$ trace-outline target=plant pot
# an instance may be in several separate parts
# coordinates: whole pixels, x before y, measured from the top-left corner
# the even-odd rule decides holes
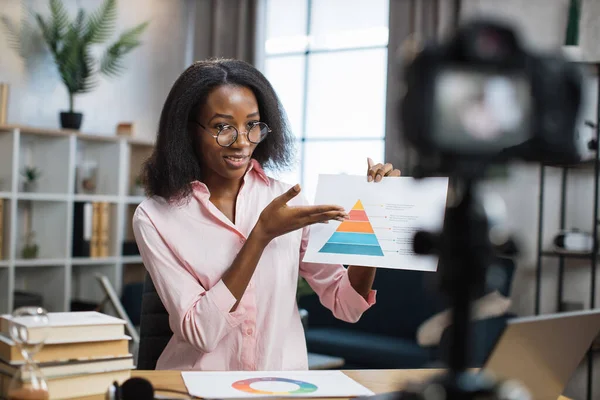
[[[23,181],[22,184],[22,191],[25,192],[35,192],[37,191],[38,183],[37,181]]]
[[[144,187],[136,185],[135,185],[133,189],[132,194],[134,196],[145,196],[145,194]]]
[[[22,258],[25,259],[34,259],[38,257],[39,247],[38,245],[34,243],[35,244],[27,244],[22,250]]]
[[[60,115],[61,127],[64,129],[69,129],[78,130],[81,126],[83,114],[82,113],[66,112],[61,112]]]

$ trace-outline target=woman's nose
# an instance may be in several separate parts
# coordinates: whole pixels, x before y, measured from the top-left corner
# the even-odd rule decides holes
[[[238,133],[236,141],[233,144],[234,147],[247,147],[251,145],[251,143],[248,138],[248,131],[246,130],[240,130],[238,127]]]

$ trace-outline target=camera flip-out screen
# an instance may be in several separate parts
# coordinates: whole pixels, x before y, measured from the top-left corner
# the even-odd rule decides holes
[[[441,69],[436,76],[433,89],[434,95],[432,121],[432,138],[442,150],[456,154],[474,155],[495,154],[506,148],[521,144],[532,137],[531,126],[532,100],[529,82],[524,76],[516,74],[494,73],[478,70],[454,68]]]

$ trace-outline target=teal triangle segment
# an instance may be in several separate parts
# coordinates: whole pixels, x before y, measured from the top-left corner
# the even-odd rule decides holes
[[[385,256],[380,246],[375,234],[371,233],[335,232],[318,252],[325,253],[343,254],[354,255]]]

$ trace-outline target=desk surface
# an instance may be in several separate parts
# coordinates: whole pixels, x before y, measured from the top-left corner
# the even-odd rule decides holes
[[[344,370],[343,372],[356,381],[376,393],[383,393],[401,389],[410,381],[422,381],[441,371],[440,370],[430,369],[410,370]],[[159,388],[186,391],[186,390],[180,371],[142,371],[134,370],[131,375],[145,378],[151,381],[154,387]],[[103,395],[85,398],[90,400],[95,399],[104,399]],[[570,400],[565,397],[560,396],[559,400]]]

